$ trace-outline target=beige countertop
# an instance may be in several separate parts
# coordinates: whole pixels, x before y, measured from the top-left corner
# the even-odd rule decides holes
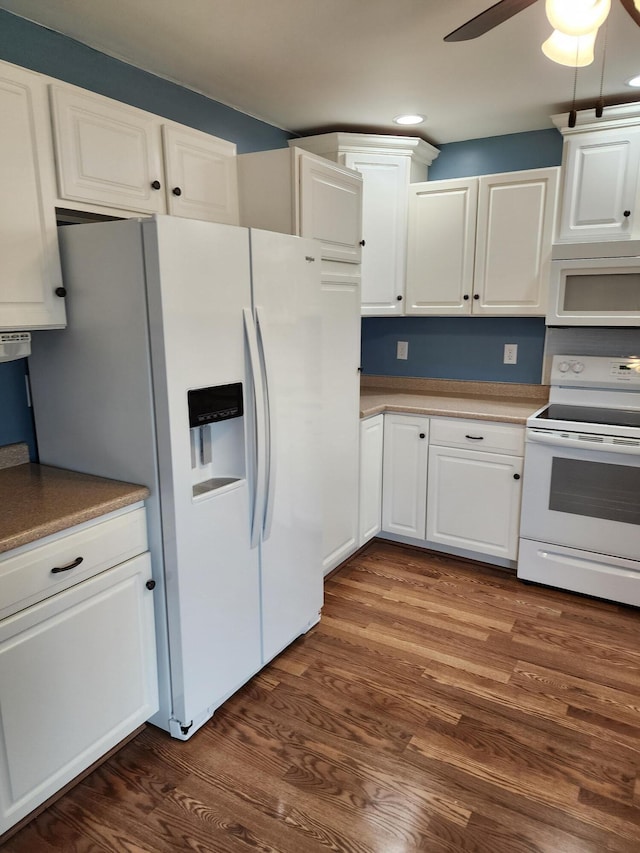
[[[28,462],[2,467],[2,453],[0,455],[0,553],[4,552],[145,499],[150,494],[146,487]]]
[[[379,376],[362,376],[361,381],[360,414],[362,418],[385,412],[396,412],[421,415],[467,418],[521,424],[525,424],[527,417],[548,402],[549,386],[526,384],[482,382]]]

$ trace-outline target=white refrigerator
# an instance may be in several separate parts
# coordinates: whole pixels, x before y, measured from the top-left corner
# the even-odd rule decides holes
[[[288,644],[318,621],[322,604],[320,452],[321,344],[320,260],[314,241],[264,231],[163,216],[147,219],[64,226],[60,231],[64,279],[67,290],[68,329],[34,334],[30,367],[34,416],[41,463],[148,485],[147,515],[155,588],[160,698],[160,711],[150,721],[185,740],[210,718],[217,707]]]

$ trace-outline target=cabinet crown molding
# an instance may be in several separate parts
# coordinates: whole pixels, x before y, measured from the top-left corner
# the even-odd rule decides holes
[[[552,115],[551,120],[564,136],[582,132],[600,129],[617,128],[640,125],[640,101],[626,104],[605,107],[602,118],[595,118],[595,108],[577,111],[576,124],[573,128],[568,127],[568,112]]]
[[[420,138],[403,136],[375,134],[366,134],[347,132],[333,132],[329,133],[289,140],[290,147],[301,147],[321,156],[334,155],[338,153],[369,153],[406,155],[422,165],[429,166],[438,157],[440,150]]]

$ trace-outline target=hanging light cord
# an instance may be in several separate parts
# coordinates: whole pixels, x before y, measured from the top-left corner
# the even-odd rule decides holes
[[[574,68],[574,76],[573,91],[572,106],[568,120],[568,126],[571,128],[575,127],[577,116],[576,107],[577,76],[578,78],[578,67],[577,63],[578,57],[578,44],[576,44],[576,64]]]
[[[599,118],[603,115],[604,105],[603,92],[605,69],[605,65],[607,49],[608,23],[608,18],[604,25],[603,50],[603,54],[601,74],[600,85],[599,98],[596,104],[596,108],[595,113],[597,118]]]

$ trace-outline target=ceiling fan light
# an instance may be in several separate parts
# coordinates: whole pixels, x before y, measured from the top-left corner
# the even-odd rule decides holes
[[[555,30],[552,34],[542,45],[542,52],[551,60],[559,64],[571,67],[583,67],[592,63],[594,59],[594,47],[597,29],[580,37],[569,36],[562,32]]]
[[[611,5],[611,0],[546,0],[545,8],[547,17],[554,30],[560,31],[566,35],[576,37],[586,35],[598,29],[605,21],[609,13]],[[637,5],[640,0],[633,0]]]

